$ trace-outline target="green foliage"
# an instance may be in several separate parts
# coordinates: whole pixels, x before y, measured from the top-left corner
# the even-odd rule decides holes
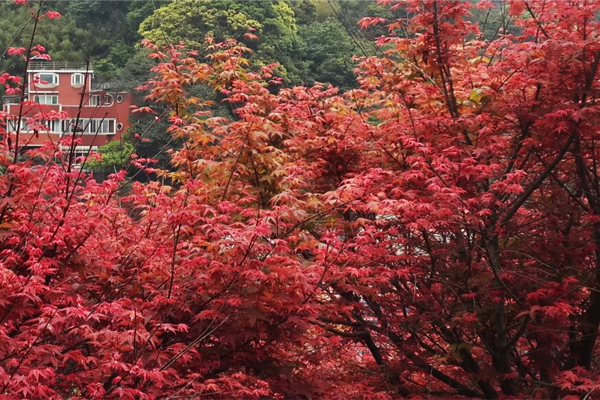
[[[159,4],[165,5],[171,2],[163,0],[158,4],[154,2],[150,1],[133,1],[129,2],[129,6],[128,11],[125,22],[129,32],[131,36],[137,39],[139,38],[138,30],[142,22],[147,18],[154,13]]]
[[[357,21],[364,16],[381,12],[374,2],[346,1],[299,0],[295,1],[273,0],[245,1],[234,0],[144,1],[111,1],[85,0],[70,2],[53,0],[47,2],[48,7],[60,12],[63,16],[58,24],[44,20],[39,24],[36,42],[48,48],[55,61],[85,61],[88,57],[92,60],[95,73],[126,82],[130,90],[144,80],[133,80],[129,69],[139,70],[131,60],[145,58],[137,56],[140,49],[135,47],[141,38],[147,38],[160,45],[185,40],[189,46],[202,50],[205,36],[212,34],[217,42],[230,37],[242,42],[254,51],[250,61],[257,67],[274,62],[281,64],[277,71],[287,86],[311,83],[315,81],[334,84],[345,90],[354,85],[352,56],[361,53],[346,30],[350,26],[356,39],[358,30]],[[0,22],[0,42],[9,43],[30,17],[25,7],[16,7],[10,2],[1,2],[0,9],[4,18]],[[31,31],[31,23],[23,29],[15,43],[25,44]],[[16,73],[20,72],[5,61],[0,66]],[[245,36],[252,28],[260,40]],[[339,10],[341,19],[334,13],[334,9]]]
[[[118,1],[103,2],[92,0],[81,0],[77,1],[68,2],[67,11],[68,13],[79,21],[85,21],[88,23],[99,25],[108,21],[106,20],[114,15],[115,10],[122,12],[126,10],[127,4],[126,2],[116,2]]]
[[[83,60],[85,57],[85,51],[80,42],[73,39],[87,36],[85,32],[78,30],[74,18],[64,17],[60,23],[53,23],[47,19],[43,19],[38,23],[34,44],[40,44],[45,47],[52,50],[52,54],[54,58],[66,61],[72,61]],[[2,22],[0,22],[0,43],[4,43],[4,47],[10,43],[14,46],[24,46],[28,41],[31,35],[33,26],[30,14],[22,7],[17,7],[11,2],[0,2],[0,13],[2,16]],[[11,72],[20,73],[19,68],[23,66],[15,65],[14,60],[4,59],[0,63],[2,70],[10,70]]]
[[[111,141],[98,149],[98,152],[101,156],[101,160],[97,160],[89,159],[87,163],[87,167],[92,170],[95,170],[110,173],[120,170],[126,164],[134,150],[134,146],[130,143],[126,141]]]
[[[353,55],[360,54],[360,49],[349,38],[347,33],[338,21],[331,18],[321,22],[314,22],[309,25],[305,25],[300,28],[300,34],[306,43],[305,58],[310,61],[308,75],[310,80],[330,83],[338,87],[343,90],[356,86],[356,79],[353,71],[355,64],[352,60]]]
[[[257,21],[248,17],[248,13],[243,13],[231,7],[236,2],[228,1],[222,1],[210,2],[206,0],[193,0],[182,2],[175,2],[162,6],[140,24],[139,31],[141,36],[159,45],[174,43],[185,40],[189,47],[201,48],[207,34],[214,36],[217,41],[230,37],[241,39],[251,26],[259,30],[263,26]]]
[[[178,139],[174,139],[167,131],[169,123],[163,120],[155,121],[153,115],[145,115],[132,121],[132,125],[129,130],[133,134],[127,136],[122,140],[130,146],[135,146],[135,154],[141,158],[151,158],[156,160],[155,166],[164,169],[169,169],[172,167],[170,163],[171,159],[171,151],[182,148],[182,141]],[[137,169],[133,166],[131,169],[132,174],[137,174]],[[145,180],[145,175],[138,175],[139,180]],[[137,139],[133,135],[138,134],[143,140]]]
[[[335,18],[335,13],[332,8],[330,3],[326,0],[312,0],[311,2],[315,9],[315,16],[318,21],[323,21],[329,18]]]
[[[139,31],[140,35],[160,45],[185,41],[189,47],[202,50],[205,37],[210,34],[218,42],[228,38],[232,38],[244,43],[255,51],[251,58],[254,65],[259,66],[278,61],[283,66],[282,73],[288,83],[297,84],[301,81],[294,64],[299,61],[298,56],[301,44],[297,35],[298,29],[292,8],[285,1],[259,1],[247,2],[228,0],[211,1],[207,0],[190,0],[192,1],[175,2],[162,6],[140,24]],[[257,40],[244,36],[251,31],[261,38]]]
[[[115,85],[115,90],[122,91],[135,92],[135,88],[149,79],[151,75],[150,68],[155,65],[147,56],[149,52],[144,48],[135,50],[130,54],[128,59],[123,68],[119,72],[114,81]]]
[[[296,22],[299,26],[313,23],[316,19],[317,15],[316,8],[314,0],[296,0],[289,3],[289,4],[293,11],[295,16]]]

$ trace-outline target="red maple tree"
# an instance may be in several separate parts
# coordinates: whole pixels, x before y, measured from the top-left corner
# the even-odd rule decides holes
[[[420,1],[382,2],[409,15],[400,20],[364,19],[360,25],[386,24],[391,35],[378,39],[379,55],[363,58],[357,71],[360,87],[343,94],[327,86],[282,88],[272,66],[248,68],[247,49],[233,42],[208,43],[206,60],[178,45],[162,49],[146,42],[157,62],[147,97],[168,110],[156,117],[170,119],[170,133],[185,145],[172,154],[174,170],[162,171],[132,154],[131,162],[161,178],[151,183],[133,182],[129,191],[121,190],[131,179],[124,170],[99,183],[73,164],[73,153],[52,144],[22,155],[23,133],[3,133],[1,147],[0,212],[0,396],[4,398],[328,398],[385,399],[405,397],[538,398],[580,396],[593,399],[598,388],[598,325],[600,321],[600,179],[597,165],[600,122],[596,95],[600,57],[598,2],[512,1],[509,8],[520,34],[498,33],[485,41],[478,27],[467,20],[471,7],[492,7],[492,2]],[[212,87],[233,109],[234,118],[213,117],[210,103],[192,95],[197,84]],[[7,92],[23,95],[23,80],[5,73],[0,79]],[[42,131],[52,113],[42,111],[26,122]],[[38,47],[10,49],[9,54],[29,60]],[[79,140],[76,133],[61,144],[72,150]],[[28,4],[36,21],[46,15]]]

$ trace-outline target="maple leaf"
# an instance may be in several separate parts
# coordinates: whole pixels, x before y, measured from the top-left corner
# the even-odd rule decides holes
[[[55,11],[47,11],[45,14],[45,16],[49,19],[54,20],[52,19],[57,19],[61,17],[61,14]]]
[[[10,55],[22,55],[25,53],[26,49],[25,47],[9,47],[7,51],[7,54]]]
[[[248,33],[243,34],[244,38],[251,40],[259,40],[259,37],[257,35],[248,32]]]
[[[373,25],[381,24],[382,23],[386,21],[384,18],[380,17],[364,17],[358,23],[361,29],[365,29]]]

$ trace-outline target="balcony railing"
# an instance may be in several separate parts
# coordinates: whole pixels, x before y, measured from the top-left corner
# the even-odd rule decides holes
[[[31,61],[29,65],[29,70],[32,71],[57,70],[81,70],[85,71],[87,66],[86,62],[70,62],[48,61]],[[92,72],[90,66],[90,72]]]
[[[2,103],[5,104],[18,104],[20,99],[20,96],[14,95],[5,95],[2,100]]]

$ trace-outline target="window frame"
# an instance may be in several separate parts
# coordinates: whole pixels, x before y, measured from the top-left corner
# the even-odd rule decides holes
[[[81,73],[74,73],[72,74],[71,75],[71,85],[74,87],[78,88],[84,86],[85,82],[85,74]],[[75,82],[76,78],[81,78],[81,83],[77,83]]]
[[[45,88],[53,88],[58,86],[60,82],[60,79],[59,74],[52,72],[39,72],[34,74],[34,85],[38,87]],[[41,78],[42,75],[52,76],[52,81],[50,82]],[[47,83],[42,83],[42,81],[45,82],[49,82]]]
[[[33,101],[41,105],[59,105],[59,103],[58,94],[40,93],[42,94],[33,94]],[[55,99],[56,101],[55,103],[50,100],[50,103],[46,100],[50,98],[51,99]],[[45,99],[42,101],[40,101],[40,97],[41,98]]]
[[[88,106],[91,107],[98,107],[102,106],[102,95],[98,94],[90,94],[88,100]],[[92,104],[92,100],[93,98],[96,99],[96,98],[98,99],[97,104]]]
[[[96,134],[105,136],[117,134],[116,125],[116,118],[80,118],[78,128],[75,130],[82,135],[96,135]],[[76,118],[70,118],[61,121],[63,131],[66,133],[73,133],[74,125]]]
[[[12,133],[16,133],[18,124],[18,118],[10,118],[6,120],[6,131]],[[21,118],[21,129],[18,131],[24,133],[29,133],[29,127],[25,118]]]
[[[110,107],[114,105],[115,100],[113,95],[105,93],[94,93],[89,95],[88,100],[87,107]],[[98,99],[94,101],[91,99]]]
[[[48,129],[47,133],[54,133],[54,134],[58,133],[62,133],[61,128],[61,120],[56,119],[54,120],[46,120],[44,123]]]
[[[77,167],[81,167],[82,163],[83,162],[76,162],[82,157],[89,157],[90,152],[91,153],[97,153],[98,151],[98,146],[85,146],[79,145],[81,146],[75,146],[74,150],[73,148],[74,155],[73,159],[74,161],[73,165]],[[63,151],[71,150],[69,148],[64,148]]]
[[[114,103],[114,98],[112,95],[108,94],[104,94],[101,99],[102,101],[102,106],[106,106],[108,107],[113,105]],[[110,100],[108,102],[104,101],[106,100]]]

